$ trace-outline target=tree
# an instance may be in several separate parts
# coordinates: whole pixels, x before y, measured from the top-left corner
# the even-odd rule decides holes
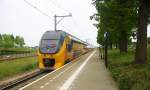
[[[15,41],[16,46],[20,47],[24,47],[22,46],[25,45],[24,38],[19,36],[16,36]]]
[[[7,34],[3,34],[2,37],[2,46],[5,48],[10,48],[14,47],[14,42],[11,36],[12,35]]]
[[[2,46],[2,35],[0,33],[0,49]]]
[[[22,47],[25,45],[24,38],[22,36],[20,39],[20,44],[19,42],[21,48]]]
[[[150,0],[94,0],[93,4],[94,4],[97,10],[97,14],[94,14],[98,16],[99,16],[99,20],[97,20],[99,24],[98,25],[98,34],[97,39],[98,43],[104,42],[103,41],[103,35],[106,31],[110,33],[109,42],[110,42],[117,45],[118,43],[120,51],[121,52],[127,52],[127,50],[128,42],[130,41],[130,37],[133,36],[135,39],[135,37],[137,34],[137,41],[135,55],[135,63],[141,64],[146,63],[147,59],[147,26],[149,22],[150,24]],[[134,29],[137,28],[137,31],[135,35],[132,29]]]
[[[147,38],[147,42],[150,46],[150,37]]]
[[[147,32],[148,18],[148,11],[150,3],[150,0],[139,0],[140,4],[139,3],[138,18],[138,24],[137,39],[136,49],[135,58],[135,63],[142,64],[146,63],[147,61]]]
[[[99,17],[98,21],[96,17],[96,19],[99,23],[98,28],[98,34],[97,38],[98,43],[102,43],[104,38],[103,36],[104,32],[109,32],[109,44],[113,44],[117,45],[118,43],[120,51],[121,52],[127,52],[127,47],[129,39],[131,35],[132,31],[131,31],[134,26],[135,28],[136,18],[136,12],[137,12],[135,8],[135,2],[132,0],[95,0],[94,3],[98,13],[94,15],[100,16]]]
[[[15,42],[15,37],[11,34],[10,36],[13,41]]]

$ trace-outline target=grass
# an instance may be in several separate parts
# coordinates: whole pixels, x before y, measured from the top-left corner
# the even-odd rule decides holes
[[[19,74],[27,71],[32,70],[36,68],[37,68],[37,59],[34,57],[30,57],[26,58],[23,58],[10,61],[5,62],[1,62],[0,65],[0,80],[4,79],[5,78]]]
[[[114,50],[109,50],[108,56],[109,64],[109,68],[111,72],[113,77],[117,83],[119,87],[119,90],[150,90],[150,47],[148,50],[148,63],[146,64],[141,65],[137,64],[135,64],[133,63],[134,57],[134,51],[132,50],[130,50],[127,54],[123,53],[125,54],[121,54],[120,55],[119,50],[113,49]]]
[[[0,47],[0,52],[2,50],[15,51],[33,51],[35,50],[27,47],[13,47],[11,48],[7,47],[9,48]]]

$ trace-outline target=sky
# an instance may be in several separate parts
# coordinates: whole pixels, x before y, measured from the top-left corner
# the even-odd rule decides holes
[[[2,34],[6,33],[7,34],[19,35],[24,37],[26,45],[29,46],[36,46],[38,45],[42,35],[45,31],[52,30],[54,30],[54,15],[67,15],[71,13],[73,17],[69,17],[65,18],[58,24],[57,29],[66,31],[67,32],[81,39],[82,40],[87,41],[94,45],[97,45],[96,40],[97,33],[97,29],[93,26],[94,21],[89,20],[89,16],[93,15],[96,11],[94,7],[95,6],[91,6],[92,0],[25,0],[28,2],[34,6],[35,7],[33,7],[28,4],[23,0],[0,0],[0,33]],[[56,19],[60,21],[61,18]]]
[[[28,4],[23,0],[0,0],[0,33],[2,34],[6,33],[7,34],[19,35],[24,37],[26,45],[29,46],[37,46],[44,32],[50,30],[54,30],[54,15],[67,15],[71,13],[73,17],[69,17],[65,18],[58,24],[57,29],[66,31],[67,32],[81,39],[82,40],[87,41],[94,45],[97,45],[96,40],[97,34],[97,30],[93,25],[94,21],[89,20],[89,16],[93,15],[96,11],[94,6],[92,4],[91,6],[92,0],[25,0],[28,2],[34,6],[35,7],[33,7]],[[150,26],[148,26],[148,36],[150,36]],[[58,18],[58,20],[60,19],[62,18]]]

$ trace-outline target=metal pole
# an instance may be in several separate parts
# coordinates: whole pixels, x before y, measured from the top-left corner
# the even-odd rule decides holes
[[[107,54],[108,46],[108,42],[107,44],[108,39],[106,37],[105,40],[105,63],[106,69],[108,67],[108,63],[107,56],[108,52]]]
[[[100,44],[98,48],[99,52],[99,59],[101,56]]]
[[[54,30],[57,31],[57,24],[59,24],[59,22],[63,20],[63,18],[67,17],[71,17],[72,15],[71,14],[62,16],[57,16],[55,13],[54,20]],[[57,22],[57,17],[61,17],[62,19]]]
[[[104,54],[105,56],[105,45],[104,47],[105,43],[104,41],[102,49],[103,55],[102,56],[104,61],[105,57]]]
[[[54,19],[54,29],[56,32],[57,28],[57,18],[55,14]]]

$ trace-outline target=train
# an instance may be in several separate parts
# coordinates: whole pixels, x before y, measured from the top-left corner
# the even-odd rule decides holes
[[[73,60],[80,55],[81,55],[87,52],[87,43],[72,35],[66,32],[61,30],[56,30],[58,31],[46,31],[43,35],[40,41],[37,53],[38,57],[38,66],[40,70],[54,70],[59,68],[68,62],[72,61]]]

